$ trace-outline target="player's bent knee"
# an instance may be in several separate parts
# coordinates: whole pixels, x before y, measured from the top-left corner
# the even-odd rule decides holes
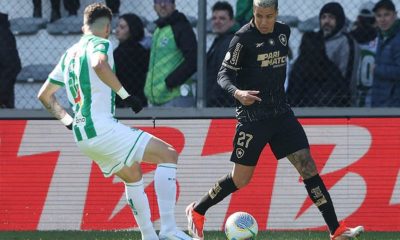
[[[178,155],[177,151],[173,148],[169,148],[167,153],[162,158],[162,162],[165,163],[172,163],[176,164],[178,160]]]

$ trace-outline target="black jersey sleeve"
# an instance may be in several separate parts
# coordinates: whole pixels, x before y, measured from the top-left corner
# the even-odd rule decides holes
[[[237,89],[237,88],[234,84],[237,75],[237,71],[241,69],[241,60],[243,56],[243,49],[244,45],[239,35],[235,35],[231,41],[223,62],[218,74],[218,83],[223,89],[228,91],[232,96]]]

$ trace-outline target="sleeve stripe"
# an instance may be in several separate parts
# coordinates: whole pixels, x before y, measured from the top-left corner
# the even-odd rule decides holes
[[[64,82],[61,82],[51,78],[49,78],[49,82],[56,85],[63,86],[65,85]]]

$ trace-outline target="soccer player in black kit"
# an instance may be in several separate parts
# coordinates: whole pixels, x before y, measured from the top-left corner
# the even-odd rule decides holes
[[[203,229],[205,219],[204,215],[209,208],[223,200],[228,195],[247,185],[251,179],[259,157],[264,147],[269,144],[276,158],[281,159],[286,156],[302,177],[309,196],[320,211],[329,229],[331,240],[348,239],[358,236],[365,229],[361,226],[349,228],[343,223],[338,222],[332,201],[324,183],[318,173],[315,163],[310,154],[309,145],[305,132],[287,103],[284,88],[284,83],[286,76],[286,63],[288,52],[288,42],[290,35],[290,28],[286,25],[276,21],[278,13],[278,0],[253,0],[253,19],[236,33],[232,40],[218,75],[218,82],[221,87],[234,96],[237,103],[236,113],[238,121],[231,160],[234,164],[233,170],[219,180],[200,200],[189,205],[185,211],[188,218],[188,229],[193,238],[204,239]]]

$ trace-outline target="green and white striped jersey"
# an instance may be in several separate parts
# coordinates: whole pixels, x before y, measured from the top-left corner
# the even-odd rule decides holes
[[[83,35],[79,42],[74,45],[66,51],[55,68],[49,75],[49,81],[54,84],[65,86],[66,88],[68,99],[72,107],[74,114],[73,130],[76,141],[89,139],[102,134],[112,129],[117,120],[114,118],[115,108],[115,94],[111,88],[101,81],[91,66],[92,58],[97,57],[99,53],[107,55],[109,64],[114,71],[113,49],[109,40],[92,35]]]

